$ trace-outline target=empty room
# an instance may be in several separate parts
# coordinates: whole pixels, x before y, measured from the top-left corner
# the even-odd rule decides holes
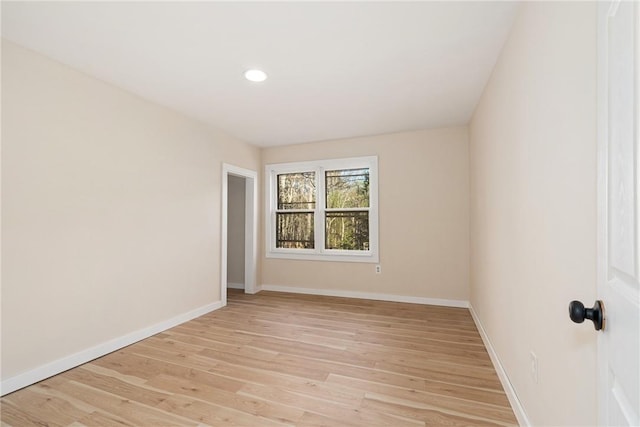
[[[542,2],[476,1],[372,2],[1,1],[1,256],[0,417],[2,426],[639,426],[640,422],[640,3],[633,1]]]

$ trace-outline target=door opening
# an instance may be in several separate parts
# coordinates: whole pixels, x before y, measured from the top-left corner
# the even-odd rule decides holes
[[[227,228],[227,288],[238,289],[245,290],[245,209],[246,178],[233,175],[228,175],[228,181]]]
[[[223,164],[222,179],[221,244],[221,263],[220,267],[221,275],[220,287],[221,291],[221,301],[224,307],[227,302],[227,287],[244,289],[245,293],[256,293],[257,237],[257,172],[227,164]]]

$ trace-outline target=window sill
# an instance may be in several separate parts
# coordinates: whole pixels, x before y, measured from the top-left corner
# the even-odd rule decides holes
[[[321,254],[317,253],[296,253],[285,251],[269,251],[265,254],[266,258],[297,260],[313,261],[336,262],[367,263],[378,263],[379,259],[378,255],[370,252],[359,254],[348,253],[350,254],[328,253]]]

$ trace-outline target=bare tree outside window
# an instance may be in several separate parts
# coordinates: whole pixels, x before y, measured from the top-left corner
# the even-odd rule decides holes
[[[316,195],[315,172],[281,174],[277,176],[277,183],[278,199],[276,217],[276,248],[309,249],[315,248],[314,235],[314,211],[316,207]]]
[[[326,171],[325,176],[326,207],[325,216],[325,249],[355,250],[369,250],[369,168]]]

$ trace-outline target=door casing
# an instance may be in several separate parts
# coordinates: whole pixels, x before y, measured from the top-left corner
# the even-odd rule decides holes
[[[227,234],[228,220],[228,179],[229,175],[237,176],[245,179],[245,277],[245,293],[253,294],[257,292],[256,280],[257,270],[257,260],[258,194],[257,172],[229,164],[223,162],[222,169],[222,176],[221,227],[221,261],[220,270],[221,302],[224,307],[227,303],[227,248],[228,238]]]

